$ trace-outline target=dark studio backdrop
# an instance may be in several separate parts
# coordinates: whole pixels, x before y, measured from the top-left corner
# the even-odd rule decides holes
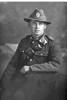
[[[60,44],[62,50],[62,54],[64,61],[65,68],[66,68],[67,60],[67,2],[9,2],[11,3],[7,2],[0,2],[0,78],[9,61],[14,53],[18,43],[19,43],[20,40],[28,34],[30,34],[29,31],[28,26],[27,28],[27,24],[28,23],[24,22],[24,17],[28,17],[34,10],[35,8],[44,9],[45,13],[46,16],[49,21],[51,21],[52,24],[48,26],[48,28],[47,33],[55,39],[58,44]],[[12,45],[13,44],[15,45]]]

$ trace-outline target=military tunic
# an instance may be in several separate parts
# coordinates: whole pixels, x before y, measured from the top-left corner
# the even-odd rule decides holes
[[[58,88],[57,81],[58,78],[58,82],[60,76],[58,75],[60,72],[62,61],[61,53],[54,43],[53,39],[52,41],[48,36],[45,36],[45,40],[43,44],[42,42],[35,40],[30,34],[28,37],[27,35],[24,39],[23,38],[19,44],[14,56],[13,55],[12,59],[8,65],[6,70],[5,70],[4,74],[2,78],[3,91],[2,93],[1,100],[63,100],[58,98],[60,97],[56,95],[57,93],[57,89],[55,88]],[[26,65],[31,66],[29,71],[25,73],[26,74],[20,72],[21,68],[25,67],[23,66]],[[61,82],[63,80],[61,79],[60,79]]]

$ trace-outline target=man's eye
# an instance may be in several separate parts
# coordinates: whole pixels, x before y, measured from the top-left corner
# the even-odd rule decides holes
[[[35,24],[35,22],[32,22],[32,24]]]
[[[32,26],[36,26],[36,24],[34,23],[32,23]]]
[[[40,25],[44,23],[40,22],[39,22]]]
[[[32,20],[31,24],[35,24],[34,20],[33,22]]]

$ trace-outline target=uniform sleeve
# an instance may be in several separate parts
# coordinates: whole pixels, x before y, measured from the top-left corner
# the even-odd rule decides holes
[[[31,69],[34,71],[45,71],[49,72],[50,71],[55,72],[59,71],[60,68],[61,70],[62,62],[63,62],[62,57],[61,50],[59,46],[54,43],[50,46],[49,51],[48,60],[49,58],[48,62],[43,63],[39,64],[35,64],[31,66]]]
[[[5,70],[1,79],[1,81],[5,84],[9,83],[8,82],[12,77],[17,69],[19,69],[20,59],[20,55],[21,57],[20,52],[20,48],[22,47],[23,49],[22,45],[24,44],[25,40],[26,39],[22,39],[19,44],[15,53],[8,64],[6,69]]]

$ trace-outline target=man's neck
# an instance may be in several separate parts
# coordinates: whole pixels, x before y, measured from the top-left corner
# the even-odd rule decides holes
[[[31,35],[33,39],[39,41],[42,37],[46,36],[44,34],[38,37],[35,37]]]

